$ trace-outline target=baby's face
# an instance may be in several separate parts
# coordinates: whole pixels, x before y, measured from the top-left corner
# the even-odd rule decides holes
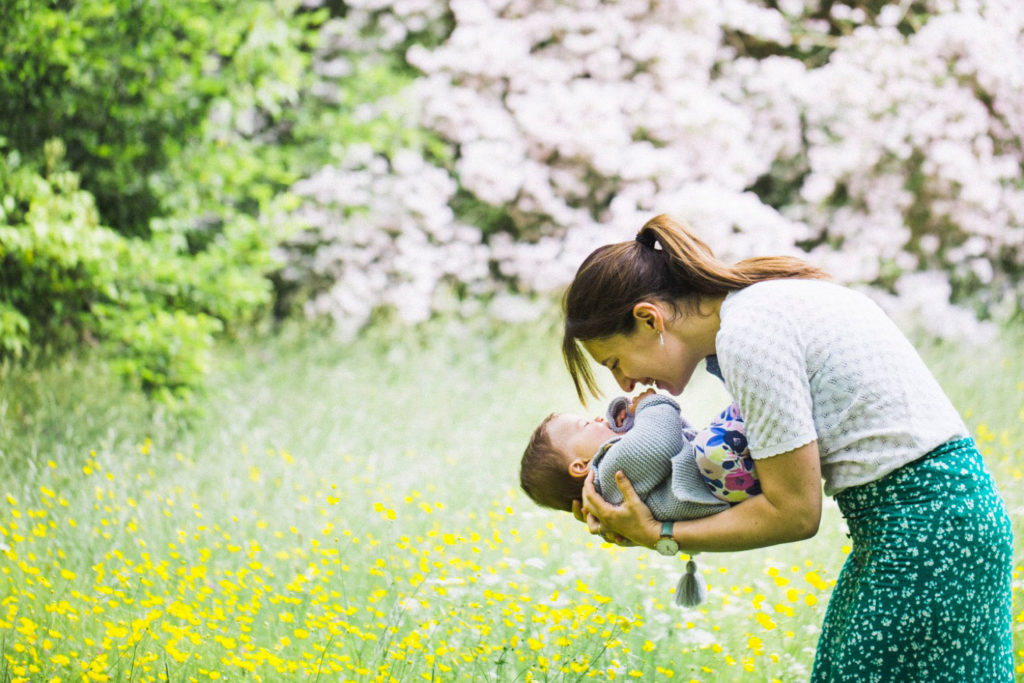
[[[559,414],[552,418],[547,428],[549,438],[555,449],[567,455],[570,460],[578,459],[589,462],[605,442],[617,435],[602,418],[589,419],[577,415]]]

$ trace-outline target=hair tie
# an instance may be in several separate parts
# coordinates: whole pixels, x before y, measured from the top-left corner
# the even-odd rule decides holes
[[[654,249],[656,245],[656,237],[652,230],[643,229],[637,234],[635,240],[640,244],[649,248]]]

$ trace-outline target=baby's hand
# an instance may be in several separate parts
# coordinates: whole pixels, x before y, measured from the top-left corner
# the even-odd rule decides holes
[[[637,406],[641,400],[652,394],[656,393],[654,388],[649,388],[633,398],[629,406],[629,412],[635,413]]]
[[[622,427],[627,416],[628,412],[632,412],[632,410],[627,411],[627,408],[623,408],[616,412],[615,417],[615,427]],[[632,408],[632,406],[629,407]]]

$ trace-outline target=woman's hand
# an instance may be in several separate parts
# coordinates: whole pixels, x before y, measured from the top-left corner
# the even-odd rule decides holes
[[[623,497],[623,503],[619,505],[610,504],[598,494],[593,484],[595,472],[591,471],[584,482],[581,505],[578,510],[575,504],[573,510],[575,516],[581,521],[586,521],[590,533],[601,535],[606,541],[623,546],[641,545],[652,548],[660,536],[660,525],[654,518],[650,510],[637,495],[631,483],[621,471],[616,473],[616,484]]]

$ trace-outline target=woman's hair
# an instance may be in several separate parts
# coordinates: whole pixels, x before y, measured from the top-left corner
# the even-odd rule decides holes
[[[565,456],[553,446],[547,431],[548,425],[555,414],[550,414],[534,431],[524,452],[521,463],[520,479],[523,491],[538,505],[564,511],[572,511],[572,501],[581,499],[584,480],[569,473]]]
[[[755,257],[730,265],[717,259],[709,247],[681,223],[664,214],[647,221],[634,240],[602,246],[590,254],[580,266],[563,299],[565,320],[562,349],[564,359],[581,402],[585,400],[585,390],[597,397],[599,393],[585,353],[577,342],[604,339],[620,334],[627,335],[635,330],[634,305],[645,301],[659,301],[671,305],[675,311],[696,312],[703,298],[721,296],[765,280],[793,278],[828,279],[828,274],[803,260],[789,256]]]

